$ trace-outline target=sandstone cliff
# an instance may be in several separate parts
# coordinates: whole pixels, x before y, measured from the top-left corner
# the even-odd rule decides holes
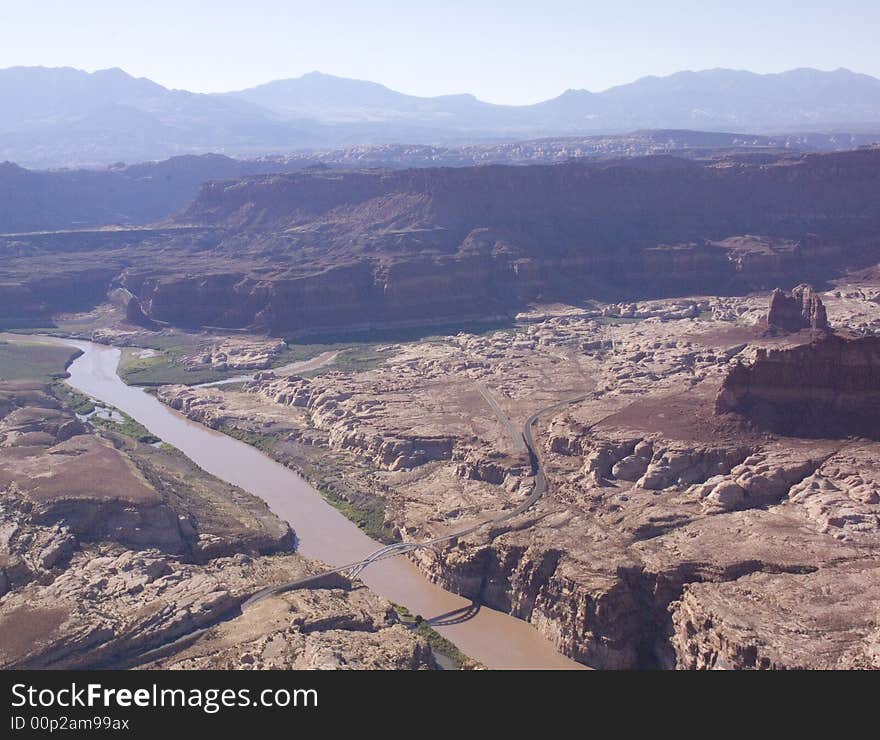
[[[812,437],[857,435],[877,439],[880,435],[880,338],[872,336],[857,338],[827,335],[806,344],[788,349],[759,349],[754,364],[737,364],[724,380],[716,400],[717,413],[736,412],[748,416],[760,425],[782,433]]]
[[[827,331],[831,328],[828,323],[827,313],[821,299],[813,290],[811,286],[805,285],[800,285],[792,290],[791,296],[786,295],[784,291],[775,289],[771,295],[770,306],[767,318],[768,329],[772,332],[796,332],[806,328],[812,331]]]
[[[186,326],[258,327],[282,334],[394,324],[425,324],[509,315],[533,300],[631,299],[706,291],[733,293],[826,278],[834,271],[876,263],[880,210],[876,197],[880,149],[756,161],[737,159],[697,162],[667,157],[523,167],[496,166],[392,171],[314,171],[209,183],[168,228],[42,234],[0,238],[9,258],[0,271],[0,317],[46,316],[54,311],[87,307],[102,299],[108,287],[125,287],[150,319]]]

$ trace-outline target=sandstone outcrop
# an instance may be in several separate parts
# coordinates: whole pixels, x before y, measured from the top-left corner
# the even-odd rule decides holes
[[[672,639],[681,669],[823,669],[827,670],[880,669],[880,636],[874,610],[864,606],[877,603],[880,598],[880,577],[876,561],[856,561],[810,573],[782,576],[771,573],[756,573],[732,582],[691,584],[685,587],[681,600],[672,605],[674,630]]]
[[[853,542],[871,545],[880,533],[880,461],[875,444],[855,441],[845,445],[834,454],[823,461],[813,473],[792,487],[789,492],[789,499],[805,509],[818,532],[830,535],[843,542]]]
[[[871,665],[873,635],[868,617],[849,618],[856,604],[872,609],[878,528],[877,441],[772,435],[739,414],[715,414],[714,400],[719,385],[739,365],[787,348],[787,338],[762,336],[767,295],[691,300],[695,313],[672,301],[640,305],[541,306],[523,314],[516,330],[452,336],[393,346],[382,363],[363,371],[330,372],[308,378],[265,374],[243,388],[161,388],[160,397],[190,415],[255,439],[274,457],[305,471],[314,481],[333,480],[341,491],[368,491],[381,504],[384,521],[405,539],[427,538],[517,504],[529,489],[529,477],[512,435],[538,408],[551,407],[534,428],[551,487],[547,494],[519,517],[463,538],[440,553],[416,553],[419,566],[440,585],[531,622],[569,656],[598,667],[851,667]],[[395,466],[394,462],[410,450],[395,444],[439,437],[452,439],[452,459],[441,454]],[[837,325],[845,324],[850,311],[871,312],[878,304],[854,298],[831,301],[828,312]],[[783,596],[790,583],[791,593],[828,590],[824,597],[789,603]],[[808,625],[804,654],[793,653],[800,623]],[[822,653],[821,633],[836,624],[832,647]],[[768,616],[752,613],[751,603],[763,604]],[[585,401],[552,406],[585,394]],[[819,341],[850,341],[831,334]],[[842,599],[837,623],[834,598]],[[390,443],[386,456],[377,440]]]
[[[210,343],[197,355],[186,358],[185,364],[188,369],[208,368],[219,371],[233,370],[231,371],[260,370],[268,368],[274,359],[287,347],[282,340],[238,337],[228,337],[219,341]]]
[[[150,669],[205,669],[382,670],[415,670],[435,667],[429,646],[400,622],[390,604],[365,589],[332,588],[328,589],[294,591],[258,604],[233,621],[222,623],[208,636],[168,657],[158,659],[143,666]]]
[[[761,426],[786,434],[815,437],[858,435],[876,439],[880,437],[880,338],[872,336],[856,338],[828,335],[806,344],[786,349],[759,349],[753,363],[736,365],[725,378],[715,402],[716,413],[735,412],[749,417]]]
[[[820,297],[807,285],[800,285],[792,290],[791,296],[786,295],[784,291],[776,289],[772,292],[767,320],[768,327],[771,332],[797,332],[803,329],[808,329],[814,331],[827,331],[831,328],[828,323],[826,309]]]
[[[27,546],[34,531],[57,531],[83,542],[112,541],[134,548],[153,548],[196,560],[236,552],[269,553],[290,548],[293,534],[259,502],[243,495],[233,487],[211,479],[198,481],[197,468],[184,457],[108,432],[98,435],[38,384],[17,384],[7,393],[11,403],[0,420],[0,487],[5,493],[4,511],[12,529],[5,543]],[[236,501],[238,508],[228,507],[229,499]]]
[[[108,296],[108,302],[112,305],[122,310],[126,322],[135,326],[140,326],[152,330],[158,329],[159,325],[145,315],[139,301],[131,292],[124,288],[114,288],[109,291]]]
[[[57,572],[84,543],[113,542],[132,548],[151,548],[197,562],[242,551],[255,554],[283,551],[292,548],[293,538],[290,528],[273,516],[263,504],[221,482],[200,476],[196,467],[181,455],[136,442],[110,431],[100,435],[69,411],[39,383],[0,383],[0,490],[2,494],[0,517],[0,593]]]

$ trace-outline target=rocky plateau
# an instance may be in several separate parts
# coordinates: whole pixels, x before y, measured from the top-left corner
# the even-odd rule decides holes
[[[768,311],[786,295],[760,292],[743,297],[704,296],[619,303],[543,304],[520,314],[514,328],[380,345],[381,364],[359,372],[328,369],[306,377],[266,371],[241,387],[164,386],[159,399],[204,424],[253,440],[279,460],[304,472],[317,485],[356,506],[381,510],[387,532],[405,539],[428,538],[519,504],[530,490],[530,468],[521,435],[524,420],[542,409],[535,430],[551,491],[520,517],[457,540],[437,558],[416,557],[422,570],[443,586],[529,621],[570,657],[599,668],[878,668],[877,594],[880,572],[876,551],[880,529],[880,448],[872,435],[878,416],[850,414],[850,405],[824,410],[856,426],[823,426],[821,414],[805,413],[803,427],[769,430],[746,413],[716,410],[716,400],[745,369],[786,388],[792,408],[811,408],[822,382],[836,384],[835,398],[846,404],[877,391],[876,356],[849,348],[873,343],[880,319],[874,284],[841,282],[827,291],[797,290],[794,300],[813,318],[824,312],[831,327],[857,327],[860,338],[849,338],[812,326],[768,333]],[[791,359],[798,378],[761,367],[776,356]]]
[[[86,310],[105,301],[108,292],[122,287],[138,302],[130,310],[159,325],[253,329],[288,336],[514,316],[532,303],[634,300],[708,293],[727,295],[821,280],[875,264],[880,217],[876,196],[879,148],[836,153],[692,160],[663,155],[548,165],[374,170],[314,170],[208,182],[191,204],[165,223],[139,228],[101,228],[10,234],[0,237],[5,258],[0,275],[0,317],[6,322],[44,322],[57,312]]]
[[[521,505],[532,490],[534,469],[522,434],[529,419],[549,491],[519,515],[457,538],[440,552],[412,555],[424,574],[447,589],[530,622],[564,654],[596,668],[880,668],[878,605],[880,518],[880,272],[878,266],[880,148],[828,154],[740,156],[696,160],[664,156],[540,166],[305,171],[207,183],[193,202],[172,218],[140,228],[100,228],[0,235],[0,317],[8,327],[56,321],[68,333],[126,346],[124,361],[147,372],[158,399],[192,419],[244,440],[306,476],[329,499],[378,539],[422,540],[454,532]],[[74,413],[54,384],[5,380],[0,388],[0,633],[19,636],[0,645],[4,667],[432,667],[426,642],[397,621],[387,601],[344,583],[267,600],[241,615],[234,611],[254,589],[318,567],[292,553],[293,534],[251,496],[202,474],[181,456]],[[204,385],[196,377],[219,374],[235,383]],[[314,362],[284,365],[300,350]],[[174,640],[211,624],[191,642]]]
[[[207,475],[176,450],[146,443],[70,410],[71,397],[57,386],[31,381],[3,381],[0,390],[0,668],[38,669],[131,667],[159,660],[181,668],[429,668],[435,665],[428,643],[401,624],[389,602],[342,579],[303,593],[265,599],[254,612],[241,613],[238,605],[258,589],[312,573],[323,567],[294,554],[294,537],[290,527],[271,514],[263,501]],[[271,614],[272,631],[256,629]]]

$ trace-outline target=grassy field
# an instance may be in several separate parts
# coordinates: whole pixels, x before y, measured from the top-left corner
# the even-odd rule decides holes
[[[387,351],[379,351],[377,342],[335,342],[302,344],[288,341],[287,349],[272,362],[272,367],[280,367],[296,362],[306,361],[327,352],[337,353],[336,359],[329,364],[315,370],[302,372],[303,376],[312,376],[333,370],[349,372],[359,372],[372,369],[382,364],[389,355]]]
[[[138,357],[142,350],[133,348],[124,348],[118,372],[123,381],[129,385],[150,386],[158,386],[168,384],[181,384],[190,385],[225,379],[241,373],[201,370],[193,371],[186,368],[183,359],[187,351],[185,348],[180,348],[165,350],[152,357]]]
[[[610,326],[636,323],[643,320],[639,318],[625,317],[596,317],[594,320],[598,323],[604,325],[610,325]]]
[[[315,370],[303,372],[303,376],[309,377],[330,371],[361,372],[373,369],[381,365],[390,355],[390,351],[379,351],[376,345],[370,344],[363,345],[343,346],[325,345],[321,352],[330,351],[338,352],[336,359],[329,364]]]
[[[65,367],[78,351],[72,348],[32,343],[0,342],[0,380],[34,380],[47,383],[65,372]]]

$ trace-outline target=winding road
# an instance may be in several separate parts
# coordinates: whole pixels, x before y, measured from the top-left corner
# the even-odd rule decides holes
[[[395,557],[425,547],[441,549],[443,542],[512,518],[531,507],[548,488],[537,457],[533,458],[534,484],[524,501],[509,510],[476,514],[455,531],[439,532],[429,541],[382,547],[323,499],[317,491],[293,471],[251,446],[186,418],[139,388],[126,385],[118,375],[120,349],[79,340],[35,336],[9,335],[7,340],[72,345],[84,353],[70,366],[68,383],[78,390],[126,413],[168,444],[176,448],[206,472],[263,500],[273,513],[299,531],[297,548],[304,557],[327,564],[323,573],[270,588],[239,595],[234,606],[222,613],[215,613],[185,635],[180,632],[138,654],[123,659],[130,665],[141,665],[173,652],[179,646],[196,641],[204,632],[241,615],[241,606],[246,600],[249,606],[273,593],[318,586],[317,580],[330,574],[353,571],[375,593],[422,615],[461,651],[493,669],[550,669],[581,670],[583,666],[560,654],[548,638],[526,622],[492,608],[482,607],[431,582],[409,557]],[[536,413],[523,427],[523,437],[531,440]],[[571,399],[550,405],[539,414],[575,400]],[[340,587],[339,575],[329,575],[333,587]],[[518,522],[525,528],[531,523],[522,517]]]
[[[307,586],[335,574],[340,574],[354,580],[366,567],[380,561],[422,549],[435,549],[439,545],[472,534],[487,526],[499,524],[516,517],[528,510],[546,493],[548,485],[547,478],[534,442],[533,427],[540,416],[553,410],[584,399],[590,394],[584,394],[555,403],[536,411],[526,420],[522,430],[522,438],[529,456],[534,480],[533,488],[528,497],[514,508],[493,517],[488,518],[462,529],[431,539],[418,542],[401,542],[388,545],[377,550],[361,560],[323,571],[319,573],[260,590],[244,601],[240,607],[242,611],[269,597]]]
[[[435,549],[439,545],[468,535],[490,525],[496,525],[515,518],[529,509],[546,493],[548,486],[547,478],[535,445],[533,429],[539,417],[546,413],[587,398],[590,394],[582,394],[544,407],[531,415],[523,425],[522,438],[529,456],[534,479],[534,483],[529,496],[514,508],[456,531],[424,541],[394,543],[378,549],[363,559],[307,576],[262,589],[254,593],[237,607],[231,610],[210,624],[135,656],[120,667],[141,665],[162,658],[180,648],[190,644],[222,622],[236,617],[263,600],[284,593],[313,585],[334,575],[341,575],[351,579],[357,578],[364,569],[375,563],[422,549]],[[463,617],[456,612],[456,619],[445,623],[451,624],[463,621],[480,610],[472,604]],[[443,624],[442,618],[451,615],[441,615],[427,622],[438,625]]]

